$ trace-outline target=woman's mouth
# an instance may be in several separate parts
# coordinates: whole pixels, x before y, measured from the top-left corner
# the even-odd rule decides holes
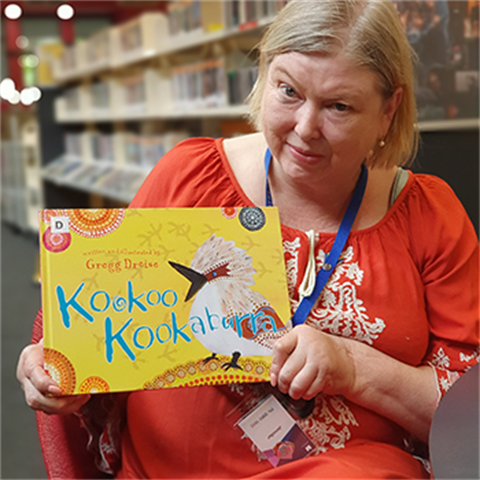
[[[287,143],[288,146],[290,151],[295,158],[301,161],[317,161],[321,158],[321,154],[300,148]]]

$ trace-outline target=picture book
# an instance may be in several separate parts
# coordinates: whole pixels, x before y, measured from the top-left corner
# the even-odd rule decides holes
[[[61,387],[64,394],[94,393],[264,381],[268,381],[273,343],[290,330],[290,310],[278,212],[276,208],[242,207],[213,208],[141,209],[94,209],[44,210],[40,212],[41,279],[44,327],[45,368]]]

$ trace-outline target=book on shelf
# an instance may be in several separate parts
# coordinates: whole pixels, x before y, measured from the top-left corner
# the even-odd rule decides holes
[[[146,55],[148,56],[153,54],[158,50],[160,46],[166,42],[168,35],[168,19],[165,14],[157,12],[146,12],[135,18],[125,23],[118,25],[114,30],[114,38],[112,51],[113,55],[112,64],[116,65],[124,63]]]
[[[94,190],[98,189],[99,185],[101,185],[104,179],[108,177],[114,169],[116,167],[112,164],[103,164],[97,166],[97,171],[93,174],[92,175],[91,180],[91,184]]]
[[[180,130],[163,133],[165,134],[142,136],[140,141],[142,149],[142,166],[149,170],[154,167],[160,158],[161,158],[170,150],[183,140],[189,137],[188,131]]]
[[[126,165],[135,165],[149,170],[154,167],[160,158],[164,156],[167,152],[180,142],[189,137],[189,133],[183,130],[177,130],[155,135],[143,135],[127,134],[125,137]]]
[[[95,161],[114,162],[114,155],[113,134],[107,134],[94,132],[90,134],[91,146],[92,159]]]
[[[108,64],[111,53],[111,49],[110,45],[111,39],[111,27],[107,27],[96,32],[88,38],[86,46],[86,62],[89,67],[93,67],[99,65]]]
[[[66,109],[70,112],[80,112],[80,87],[70,87],[65,89],[64,96]]]
[[[99,166],[91,161],[87,163],[83,163],[80,169],[76,169],[74,173],[68,176],[68,182],[77,185],[77,186],[90,187],[96,178],[97,174],[99,170]]]
[[[224,3],[227,2],[209,1],[202,1],[200,2],[201,6],[201,20],[203,31],[208,34],[212,32],[224,30],[225,26]]]
[[[139,23],[135,23],[131,25],[126,25],[120,32],[120,47],[123,52],[128,52],[132,50],[140,49],[142,46],[142,41],[141,26]]]
[[[169,2],[167,9],[169,36],[174,37],[182,35],[202,32],[202,15],[201,0],[180,0]]]
[[[105,81],[103,82],[97,81],[91,83],[90,88],[90,109],[93,114],[109,112],[110,108],[111,101],[110,94],[111,96],[110,90],[111,86],[109,82]]]
[[[273,343],[290,330],[290,311],[277,208],[242,207],[221,208],[169,209],[107,209],[43,210],[40,214],[40,237],[45,368],[58,383],[64,394],[80,394],[248,382],[268,381]]]
[[[54,178],[59,181],[66,179],[70,175],[74,173],[77,170],[81,168],[83,164],[81,160],[72,160],[67,157],[60,157],[60,158],[47,164],[42,170],[43,174],[49,177]]]
[[[39,62],[36,69],[37,83],[39,87],[51,86],[55,85],[55,69],[60,63],[65,47],[65,45],[60,40],[46,39],[37,43],[35,47],[35,54],[37,55]]]
[[[64,133],[65,156],[68,159],[73,161],[77,160],[81,160],[83,155],[82,142],[82,136],[80,133],[68,132]]]
[[[228,102],[226,89],[225,66],[225,60],[222,56],[221,58],[213,59],[180,66],[172,69],[172,91],[174,108],[181,111],[187,111],[206,108],[217,108],[227,105]]]
[[[258,76],[258,67],[254,66],[246,67],[235,70],[230,70],[228,73],[228,82],[229,104],[232,105],[237,105],[244,104],[256,81]]]
[[[144,136],[141,140],[142,152],[142,165],[150,169],[154,167],[158,161],[166,152],[164,143],[163,136],[159,135],[152,135],[148,136]]]
[[[139,73],[121,79],[120,83],[123,89],[123,102],[124,108],[128,111],[145,110],[146,100],[145,75],[144,73]]]
[[[223,4],[224,8],[224,12],[225,24],[227,28],[236,28],[244,29],[256,27],[262,21],[267,21],[274,17],[278,12],[288,1],[262,0],[231,0],[233,1],[219,2]]]
[[[141,136],[134,134],[126,134],[124,142],[125,148],[125,161],[126,165],[141,166],[142,162],[142,155]]]
[[[116,106],[122,114],[126,115],[141,112],[145,114],[156,114],[167,111],[171,111],[171,101],[170,86],[171,82],[163,75],[161,71],[155,68],[147,68],[143,70],[137,68],[127,75],[118,80],[118,84],[120,89],[119,94],[114,97],[118,99],[119,106],[113,105],[114,111]]]

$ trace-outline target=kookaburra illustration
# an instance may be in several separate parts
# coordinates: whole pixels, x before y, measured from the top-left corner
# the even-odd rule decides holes
[[[253,277],[256,272],[252,265],[252,258],[243,250],[235,246],[234,242],[213,235],[200,246],[195,254],[190,267],[169,261],[170,265],[191,282],[185,301],[194,298],[190,312],[189,324],[195,336],[213,355],[205,359],[206,362],[219,354],[233,357],[231,361],[223,365],[224,369],[234,368],[241,369],[237,362],[240,356],[271,355],[274,342],[290,330],[290,321],[285,326],[266,298],[249,287],[255,284]]]

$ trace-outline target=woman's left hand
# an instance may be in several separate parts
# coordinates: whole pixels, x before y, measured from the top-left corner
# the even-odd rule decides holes
[[[302,398],[309,400],[321,392],[332,395],[337,394],[345,395],[353,389],[355,378],[355,367],[345,342],[350,340],[328,334],[307,325],[301,325],[296,327],[290,332],[274,344],[272,365],[270,369],[270,381],[273,386],[277,386],[282,393],[287,393],[294,399]]]
[[[430,426],[438,401],[438,394],[434,371],[430,365],[413,366],[400,361],[371,346],[355,340],[329,334],[306,325],[300,325],[274,343],[272,365],[270,371],[270,381],[273,386],[277,386],[282,393],[287,393],[294,399],[304,398],[308,400],[321,392],[330,395],[341,395],[360,406],[384,416],[397,423],[423,441],[428,441]]]

